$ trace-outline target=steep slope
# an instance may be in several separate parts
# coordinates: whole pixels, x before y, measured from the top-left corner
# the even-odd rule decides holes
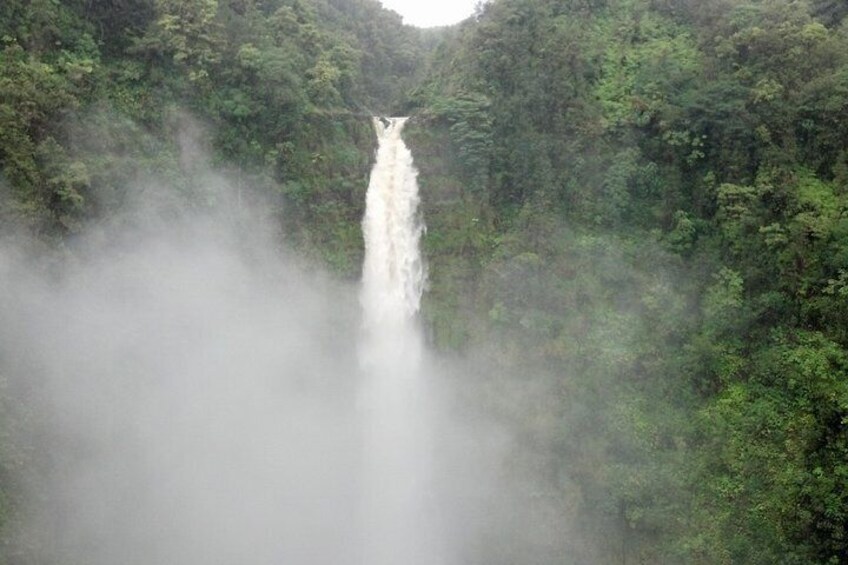
[[[0,153],[3,175],[5,225],[21,224],[48,238],[63,238],[80,231],[86,223],[117,215],[141,176],[154,176],[161,184],[182,186],[181,194],[170,194],[190,206],[205,201],[198,161],[179,158],[181,138],[210,158],[210,165],[228,171],[244,189],[257,191],[280,208],[288,234],[302,249],[350,275],[357,271],[361,256],[358,225],[373,143],[368,115],[392,112],[421,71],[429,39],[417,29],[402,25],[398,14],[384,10],[377,1],[280,0],[275,2],[136,0],[125,2],[4,3],[0,11],[2,98]]]
[[[846,541],[846,348],[848,344],[844,291],[848,255],[845,145],[848,134],[848,48],[839,10],[820,2],[715,0],[706,2],[496,0],[439,46],[429,79],[413,94],[420,110],[409,137],[419,165],[429,231],[425,241],[432,280],[424,308],[436,343],[489,361],[489,394],[469,392],[476,401],[495,408],[532,438],[516,456],[547,477],[550,498],[569,507],[589,538],[599,539],[607,560],[702,563],[842,562],[848,557]],[[519,400],[513,392],[516,381],[531,391]]]

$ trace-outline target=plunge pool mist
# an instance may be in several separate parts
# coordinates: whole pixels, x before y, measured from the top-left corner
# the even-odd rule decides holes
[[[379,149],[368,190],[363,229],[367,251],[360,285],[334,280],[282,248],[264,202],[251,203],[227,178],[203,165],[195,147],[185,153],[215,205],[200,211],[162,207],[176,190],[164,180],[127,187],[139,200],[119,217],[90,228],[68,253],[39,253],[14,241],[0,240],[0,383],[27,413],[18,429],[8,429],[27,448],[26,463],[8,472],[26,486],[19,547],[6,549],[10,562],[101,565],[501,565],[562,563],[560,503],[538,496],[537,476],[505,461],[512,441],[509,432],[467,399],[485,394],[491,374],[472,358],[448,360],[427,351],[416,320],[427,275],[418,246],[423,232],[413,160],[400,135],[406,119],[375,120]]]

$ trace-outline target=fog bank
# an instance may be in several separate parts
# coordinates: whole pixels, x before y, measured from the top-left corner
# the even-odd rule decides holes
[[[27,404],[31,418],[23,439],[32,457],[26,540],[41,563],[210,565],[292,563],[302,565],[355,563],[375,537],[362,523],[362,491],[379,487],[375,478],[381,466],[368,442],[366,411],[375,409],[362,399],[367,379],[357,349],[363,339],[357,285],[332,280],[281,249],[260,208],[222,206],[199,213],[150,213],[157,207],[139,205],[141,219],[94,229],[61,255],[40,254],[7,241],[0,251],[0,282],[6,291],[0,299],[2,372],[14,396]],[[439,561],[444,565],[474,563],[555,562],[563,531],[550,531],[552,509],[527,506],[532,477],[518,477],[504,459],[513,438],[478,410],[467,411],[457,391],[474,385],[469,364],[439,359],[424,350],[417,369],[427,382],[429,468],[421,492],[439,533]],[[220,201],[232,204],[226,182],[219,178]],[[398,356],[391,361],[401,373],[409,362]],[[409,540],[409,524],[397,526]]]

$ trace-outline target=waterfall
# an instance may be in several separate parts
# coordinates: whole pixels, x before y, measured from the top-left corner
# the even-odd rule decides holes
[[[401,138],[401,132],[407,118],[392,118],[384,123],[382,118],[374,120],[379,142],[377,157],[371,176],[366,198],[366,208],[363,229],[366,250],[363,271],[362,302],[366,328],[373,333],[383,329],[392,334],[398,326],[409,326],[418,310],[426,276],[420,254],[419,243],[424,228],[417,210],[419,201],[416,171],[414,167],[411,153]]]
[[[367,192],[363,229],[365,245],[361,299],[364,323],[360,354],[364,378],[361,404],[364,415],[364,449],[363,482],[360,524],[362,528],[362,565],[435,565],[441,563],[431,485],[431,432],[433,420],[426,376],[422,368],[422,341],[416,318],[426,277],[418,245],[424,229],[418,210],[419,196],[412,155],[400,137],[406,118],[374,119],[379,145]]]

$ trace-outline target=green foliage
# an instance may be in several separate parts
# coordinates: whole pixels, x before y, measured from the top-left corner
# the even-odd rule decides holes
[[[432,109],[433,117],[437,120],[443,120],[449,124],[450,140],[456,151],[457,162],[461,165],[464,179],[469,185],[470,192],[479,194],[484,188],[489,172],[490,165],[489,161],[493,144],[492,131],[492,121],[489,112],[490,103],[485,96],[472,94],[454,98],[433,100]]]
[[[439,48],[424,85],[414,95],[422,118],[410,133],[424,189],[432,288],[424,308],[437,344],[474,352],[480,349],[507,373],[515,371],[540,395],[510,408],[486,398],[536,443],[518,450],[529,460],[543,460],[553,495],[572,502],[574,522],[602,536],[600,562],[767,563],[841,563],[848,559],[844,493],[846,472],[845,356],[848,345],[848,250],[846,129],[848,105],[848,37],[839,26],[845,11],[830,2],[796,0],[675,2],[636,0],[591,3],[538,0],[492,1]]]
[[[606,52],[600,65],[601,75],[597,82],[596,91],[603,113],[606,128],[645,127],[653,123],[662,128],[661,122],[669,122],[679,103],[679,96],[696,81],[698,74],[702,69],[702,56],[690,33],[684,28],[636,5],[631,9],[625,9],[616,17],[607,22],[609,29],[604,33],[632,38],[626,42],[609,41],[606,45]]]
[[[152,170],[175,185],[192,192],[193,171],[181,165],[179,134],[186,121],[179,117],[185,109],[210,126],[211,140],[202,144],[220,167],[239,167],[271,201],[283,198],[288,237],[305,252],[330,263],[350,277],[358,270],[361,193],[374,142],[367,116],[396,105],[421,68],[427,47],[420,32],[407,27],[375,1],[292,0],[221,2],[214,0],[123,0],[86,2],[7,2],[0,12],[2,39],[0,58],[0,161],[11,198],[2,207],[11,219],[48,238],[61,238],[82,229],[86,221],[117,213],[138,176]],[[116,143],[97,143],[100,138]]]
[[[219,61],[220,30],[215,21],[218,9],[218,0],[191,0],[187,2],[171,0],[156,0],[155,11],[157,18],[146,40],[149,44],[149,48],[155,49],[171,59],[177,65],[186,69],[189,81],[196,83],[207,79],[212,66]]]
[[[703,413],[702,425],[719,456],[711,462],[710,489],[716,497],[713,507],[728,506],[732,511],[722,513],[719,526],[723,531],[726,547],[734,561],[765,563],[781,560],[793,563],[839,563],[844,552],[846,439],[839,429],[844,423],[846,397],[845,352],[841,347],[816,333],[804,332],[791,333],[775,332],[766,346],[748,364],[750,381],[729,386]],[[758,525],[756,529],[745,527],[746,520]]]

